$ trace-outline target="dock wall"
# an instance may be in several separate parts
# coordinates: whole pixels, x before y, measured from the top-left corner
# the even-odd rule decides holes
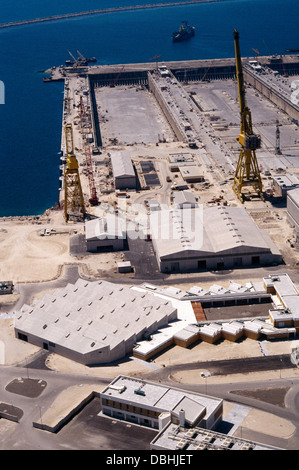
[[[92,130],[94,143],[96,147],[101,147],[102,145],[102,141],[100,128],[98,115],[96,99],[95,95],[94,86],[91,82],[90,76],[88,76],[88,81],[87,79],[88,87],[88,92],[90,99],[90,108],[91,116]]]
[[[155,97],[159,105],[177,138],[179,142],[180,141],[187,142],[187,137],[185,133],[182,129],[179,122],[176,117],[172,112],[170,107],[156,83],[151,73],[148,73],[148,85],[149,89]]]
[[[294,120],[299,121],[299,107],[296,105],[289,99],[274,88],[269,84],[263,80],[263,76],[259,76],[255,73],[251,71],[248,67],[244,67],[243,73],[245,81],[251,85],[260,92],[268,99],[277,106]]]

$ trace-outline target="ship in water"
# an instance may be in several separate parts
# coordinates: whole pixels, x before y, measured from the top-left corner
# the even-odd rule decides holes
[[[183,21],[178,31],[177,31],[172,34],[172,38],[173,42],[177,42],[186,40],[194,36],[195,32],[195,27],[188,24],[187,21]]]

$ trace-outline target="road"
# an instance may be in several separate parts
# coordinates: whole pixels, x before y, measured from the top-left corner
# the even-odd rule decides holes
[[[100,369],[98,377],[85,375],[60,373],[48,370],[43,364],[47,353],[42,351],[39,361],[29,364],[27,368],[17,367],[1,367],[0,382],[0,401],[21,408],[23,415],[17,424],[0,418],[0,450],[61,450],[65,449],[80,450],[119,450],[123,449],[132,450],[149,449],[149,443],[156,434],[155,430],[145,428],[99,416],[100,408],[99,398],[95,398],[79,413],[57,433],[52,433],[32,427],[32,422],[38,419],[61,392],[71,386],[79,384],[95,384],[99,391],[112,380],[104,375],[106,369]],[[276,370],[280,368],[285,373],[292,366],[287,357],[254,358],[249,361],[240,361],[236,360],[174,365],[146,372],[142,378],[193,391],[206,394],[261,410],[291,421],[297,430],[289,440],[285,440],[243,429],[243,437],[283,448],[297,449],[299,444],[299,378],[264,379],[259,381],[223,383],[214,384],[207,382],[201,385],[194,385],[179,383],[173,379],[174,373],[184,370],[208,370],[214,375],[226,375],[255,370]],[[42,380],[46,385],[42,393],[36,397],[23,395],[9,391],[7,386],[14,380],[19,377]],[[257,389],[264,390],[272,389],[274,394],[283,388],[287,391],[285,407],[273,404],[241,394],[240,391]]]

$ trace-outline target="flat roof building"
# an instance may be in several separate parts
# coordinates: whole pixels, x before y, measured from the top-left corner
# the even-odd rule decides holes
[[[172,416],[172,422],[190,427],[195,426],[200,426],[207,429],[213,429],[222,421],[223,405],[223,400],[205,395],[176,388],[136,378],[124,376],[117,376],[100,394],[101,408],[103,414],[116,418],[159,429],[160,425],[159,420],[159,416],[165,413],[170,413]]]
[[[183,180],[189,183],[201,182],[204,181],[204,176],[201,169],[197,165],[193,165],[179,166],[179,170]]]
[[[150,214],[150,228],[153,245],[159,267],[161,272],[183,272],[205,270],[225,269],[235,267],[279,264],[283,259],[279,251],[267,233],[259,228],[244,208],[239,208],[217,206],[205,209],[201,208],[169,209]]]
[[[287,327],[294,327],[297,334],[299,331],[299,294],[297,289],[288,275],[289,274],[280,274],[276,275],[272,275],[264,279],[265,289],[272,294],[272,298],[275,304],[276,308],[271,309],[269,313],[270,319],[273,325],[280,328]]]
[[[273,176],[273,187],[277,192],[280,197],[286,198],[289,191],[299,187],[299,180],[296,175],[288,174],[284,174],[286,175],[277,175]]]

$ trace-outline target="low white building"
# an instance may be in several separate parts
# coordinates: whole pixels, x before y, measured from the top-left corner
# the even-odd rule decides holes
[[[117,217],[109,214],[108,216],[91,220],[85,223],[85,235],[87,251],[91,252],[110,251],[124,250],[124,243],[126,239],[126,223],[121,217]]]
[[[283,175],[277,175],[273,176],[273,189],[277,192],[280,197],[285,198],[286,198],[289,191],[299,187],[299,180],[297,176],[295,175],[289,174],[287,173]]]
[[[188,391],[167,386],[161,384],[124,376],[117,376],[100,394],[101,408],[103,414],[119,419],[129,421],[154,428],[159,429],[159,419],[163,418],[163,425],[171,421],[184,426],[200,426],[207,429],[213,429],[222,421],[223,405],[223,400],[193,392]],[[165,418],[165,413],[169,413],[169,416]]]

